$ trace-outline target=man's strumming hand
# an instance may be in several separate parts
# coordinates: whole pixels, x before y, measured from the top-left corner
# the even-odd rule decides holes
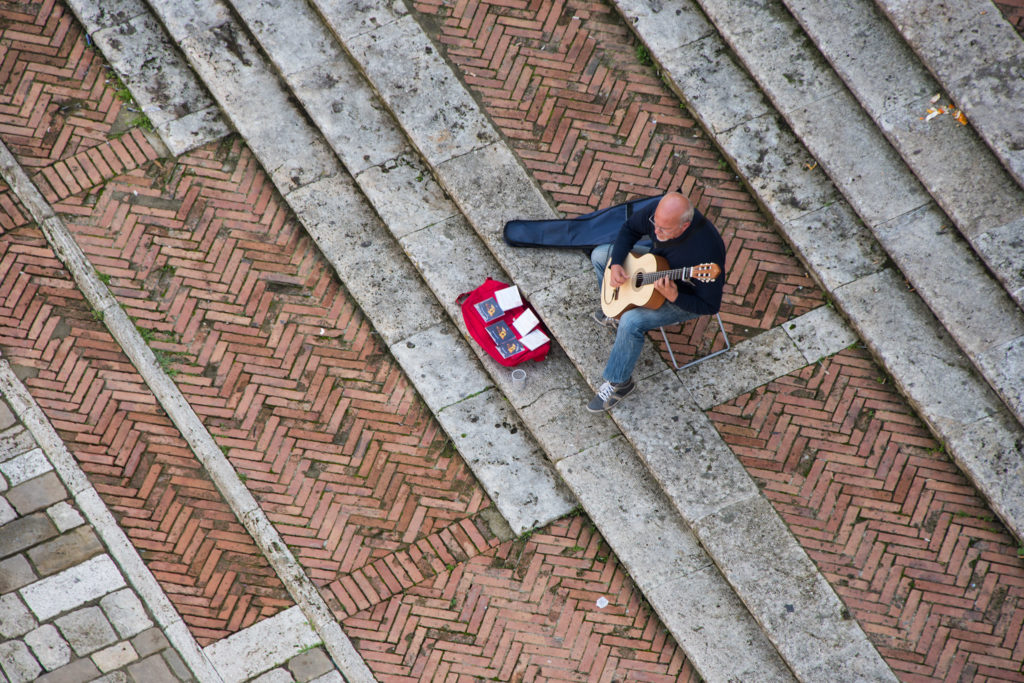
[[[613,264],[610,269],[609,276],[609,281],[612,287],[619,287],[626,283],[628,279],[627,273],[621,265]]]

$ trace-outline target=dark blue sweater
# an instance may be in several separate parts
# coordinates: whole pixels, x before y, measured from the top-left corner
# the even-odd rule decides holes
[[[725,262],[726,254],[723,240],[714,225],[698,211],[694,210],[694,216],[689,227],[678,237],[661,243],[656,239],[654,227],[650,221],[658,204],[652,203],[648,208],[633,213],[620,230],[613,247],[611,260],[612,264],[622,264],[632,247],[643,238],[649,238],[653,245],[651,253],[665,257],[671,269],[693,266],[710,262],[717,263],[722,269],[722,273],[714,282],[706,283],[695,280],[689,282],[681,280],[677,281],[679,295],[674,303],[681,308],[702,315],[714,315],[720,309],[725,277]]]

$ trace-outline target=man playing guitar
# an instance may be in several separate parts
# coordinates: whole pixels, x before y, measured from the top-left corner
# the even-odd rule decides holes
[[[622,226],[614,243],[601,245],[593,250],[591,257],[600,285],[607,269],[609,281],[603,289],[617,296],[620,289],[638,289],[637,283],[624,268],[631,250],[635,253],[647,251],[666,260],[669,269],[679,269],[700,264],[717,264],[720,274],[709,281],[678,280],[665,276],[647,285],[649,295],[652,288],[659,296],[649,296],[651,304],[641,303],[620,313],[618,319],[606,316],[604,308],[596,310],[592,317],[601,324],[616,329],[616,339],[603,375],[605,381],[587,407],[592,413],[608,410],[636,390],[632,374],[648,331],[704,315],[713,315],[719,311],[725,277],[725,247],[720,235],[712,223],[693,207],[687,197],[677,192],[669,192],[652,208],[642,209],[632,214]],[[637,242],[645,238],[651,239],[651,246],[634,248]]]

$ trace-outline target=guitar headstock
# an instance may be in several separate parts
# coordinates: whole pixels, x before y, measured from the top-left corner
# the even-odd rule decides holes
[[[714,262],[697,265],[690,268],[690,277],[705,282],[711,282],[718,278],[721,272],[721,268]]]

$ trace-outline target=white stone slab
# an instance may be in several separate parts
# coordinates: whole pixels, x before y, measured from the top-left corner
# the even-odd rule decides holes
[[[217,140],[233,132],[231,125],[224,118],[215,104],[209,107],[189,114],[156,127],[157,132],[173,156],[178,156],[212,141]]]
[[[153,623],[149,618],[141,602],[132,590],[126,589],[106,596],[100,601],[100,605],[119,634],[123,638],[130,638],[151,627]]]
[[[800,351],[809,364],[833,355],[855,343],[857,339],[856,334],[839,314],[830,306],[821,306],[783,324],[782,327]]]
[[[870,230],[866,228],[847,203],[840,201],[786,223],[783,227],[783,232],[809,266],[816,277],[828,291],[876,272],[885,264],[887,257]]]
[[[6,498],[0,496],[0,527],[19,517],[17,513],[7,500]],[[4,481],[1,477],[0,481]],[[6,482],[4,482],[4,486],[6,486]]]
[[[762,116],[770,112],[770,106],[765,97],[736,62],[731,52],[716,34],[685,45],[677,49],[656,53],[666,72],[684,100],[706,128],[714,133],[721,133],[749,120]],[[673,22],[664,22],[665,27],[674,32]],[[646,41],[649,34],[643,31],[642,35]],[[639,0],[632,0],[631,5],[639,4]]]
[[[768,115],[745,123],[719,136],[718,142],[775,218],[781,222],[791,221],[836,201],[838,196],[833,186],[826,180],[822,171],[815,167],[815,160],[774,115]]]
[[[231,20],[230,10],[224,3],[217,0],[208,0],[204,2],[196,2],[192,0],[161,0],[161,2],[150,5],[151,10],[160,17],[162,23],[166,28],[168,32],[179,44],[190,36],[201,33],[211,28],[220,26]]]
[[[1024,269],[1019,267],[1024,261],[1024,216],[1006,224],[975,235],[972,244],[984,260],[993,270],[1019,307],[1024,308]]]
[[[702,543],[717,560],[719,566],[764,628],[799,680],[896,681],[896,677],[811,560],[797,542],[768,501],[758,493],[699,520],[694,527]]]
[[[321,641],[298,607],[292,607],[272,617],[263,620],[226,638],[220,640],[204,648],[204,652],[210,659],[226,683],[239,683],[271,669],[309,648],[319,645]]]
[[[480,366],[475,356],[461,335],[449,320],[445,319],[433,327],[393,344],[390,349],[433,413],[485,390],[494,385]]]
[[[680,379],[690,391],[697,403],[704,411],[807,365],[807,360],[790,337],[779,326],[752,338],[733,346],[732,350],[708,361],[679,372]]]
[[[348,0],[312,0],[314,5],[332,28],[332,30],[344,40],[376,29],[380,26],[396,21],[408,14],[408,9],[401,0],[362,0],[355,2]]]
[[[232,5],[281,74],[286,77],[298,71],[343,58],[343,52],[314,10],[303,0],[276,0],[270,3],[263,0],[232,0]]]
[[[98,30],[123,23],[132,18],[148,12],[145,2],[141,0],[68,0],[68,4],[79,19],[89,32],[94,34]]]
[[[560,462],[557,467],[631,576],[704,680],[746,680],[785,681],[794,680],[770,642],[664,496],[628,443],[617,437]]]
[[[551,219],[557,216],[507,145],[502,142],[491,145],[438,165],[428,157],[428,161],[433,164],[439,181],[505,270],[527,295],[592,267],[586,259],[579,258],[576,253],[550,249],[526,249],[509,247],[501,237],[505,224],[511,219]]]
[[[35,680],[42,673],[42,669],[29,650],[25,643],[19,640],[14,640],[0,643],[0,668],[7,676],[11,683],[27,683]]]
[[[346,40],[346,47],[372,81],[375,87],[420,151],[434,165],[496,141],[498,136],[479,108],[413,17],[407,16],[377,28],[372,32]]]
[[[497,392],[489,390],[452,405],[437,413],[438,420],[514,532],[518,535],[530,529],[544,525],[566,514],[575,507],[576,501],[533,440],[514,411]]]
[[[26,603],[39,619],[44,621],[125,586],[124,579],[109,555],[102,554],[54,575],[42,579],[20,589],[19,592]]]
[[[91,658],[101,672],[105,673],[122,667],[138,659],[138,654],[132,646],[130,642],[124,641],[110,646],[92,654]]]
[[[47,513],[59,531],[62,533],[68,530],[84,524],[84,520],[79,512],[65,500],[48,508]]]
[[[692,524],[718,509],[759,493],[754,482],[673,372],[667,369],[645,381],[636,397],[630,397],[628,408],[613,413],[614,419],[660,485],[665,494],[687,523]]]
[[[389,345],[433,326],[442,314],[440,307],[402,252],[401,248],[360,196],[347,176],[341,175],[322,180],[287,195],[286,200],[372,322],[385,341]]]
[[[382,164],[407,152],[409,144],[404,135],[394,127],[392,118],[382,103],[347,57],[316,66],[291,74],[288,80],[294,92],[351,174],[355,175],[368,168]]]
[[[72,654],[71,649],[53,624],[45,624],[25,635],[24,640],[40,663],[48,672],[65,665],[70,661]]]
[[[0,595],[0,636],[6,639],[16,638],[36,628],[37,621],[25,606],[16,593],[11,593]]]
[[[6,461],[0,464],[0,470],[7,479],[11,487],[15,486],[54,469],[41,448],[35,448],[30,451]]]
[[[383,164],[366,169],[356,179],[363,191],[391,232],[399,239],[422,228],[444,221],[459,214],[458,208],[449,200],[434,178],[430,169],[425,166],[419,156],[407,149],[408,154],[404,154]]]

